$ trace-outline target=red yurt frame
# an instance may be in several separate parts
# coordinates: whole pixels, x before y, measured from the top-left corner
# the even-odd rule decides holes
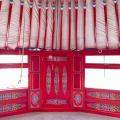
[[[17,114],[29,112],[34,111],[44,112],[45,111],[81,111],[94,113],[107,115],[112,116],[120,117],[120,91],[116,90],[95,89],[89,88],[85,88],[85,68],[101,68],[120,69],[120,65],[118,64],[107,64],[103,65],[99,64],[91,64],[85,63],[85,56],[90,55],[88,56],[93,56],[98,55],[96,56],[105,55],[120,55],[120,50],[95,50],[73,51],[30,51],[26,50],[25,49],[24,54],[28,55],[29,60],[28,64],[22,65],[26,68],[29,68],[29,86],[28,88],[24,88],[11,90],[4,90],[0,91],[0,106],[1,110],[0,112],[0,116],[4,116]],[[54,64],[59,63],[61,69],[62,64],[66,65],[65,60],[69,63],[68,75],[70,80],[70,84],[68,90],[69,94],[69,98],[61,97],[54,97],[54,95],[50,94],[53,101],[49,101],[48,104],[44,102],[49,99],[49,98],[45,92],[46,85],[44,83],[46,74],[44,74],[45,65],[50,64],[48,65],[56,63]],[[19,55],[22,54],[22,50],[0,50],[0,55],[7,54],[15,54]],[[0,68],[11,68],[22,67],[18,64],[14,65],[15,64],[8,64],[4,65],[0,64]],[[63,77],[60,74],[59,78]],[[48,60],[47,62],[48,58],[50,58],[49,61]],[[59,95],[61,94],[59,91]]]

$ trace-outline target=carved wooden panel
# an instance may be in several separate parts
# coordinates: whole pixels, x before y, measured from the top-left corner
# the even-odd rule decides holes
[[[82,108],[83,106],[83,92],[79,90],[74,90],[73,93],[73,107],[78,107]]]
[[[64,94],[66,94],[67,90],[67,78],[68,80],[67,75],[67,71],[66,67],[63,67],[62,78],[62,89]]]
[[[55,71],[54,79],[54,83],[55,93],[58,94],[59,88],[59,70],[57,65],[55,68],[55,69],[54,73]]]
[[[51,88],[51,76],[52,78],[51,73],[52,75],[51,71],[52,73],[50,66],[47,67],[46,82],[46,88],[47,94],[50,94]]]
[[[30,90],[30,108],[31,108],[35,109],[40,107],[40,90],[38,89],[34,90]]]

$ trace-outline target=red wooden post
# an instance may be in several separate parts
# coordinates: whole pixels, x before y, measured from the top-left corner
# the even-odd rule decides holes
[[[17,47],[19,47],[20,39],[21,31],[23,22],[22,24],[22,22],[25,18],[25,16],[23,16],[23,5],[21,5],[20,9],[20,13],[19,26],[20,30],[19,28],[19,34],[18,38]],[[24,32],[23,35],[24,37]],[[24,12],[25,12],[25,11],[24,10]],[[24,28],[23,27],[23,29],[24,29]],[[24,44],[24,43],[23,42],[23,44]]]
[[[7,31],[6,37],[5,46],[7,49],[7,41],[9,36],[10,24],[12,11],[12,5],[13,7],[12,3],[10,3],[9,8],[8,20]]]

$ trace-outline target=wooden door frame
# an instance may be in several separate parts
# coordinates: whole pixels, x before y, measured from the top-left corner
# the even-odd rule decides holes
[[[66,109],[70,109],[71,107],[71,99],[72,89],[71,89],[73,85],[72,84],[72,77],[70,77],[71,71],[72,69],[69,69],[68,67],[71,67],[72,68],[71,63],[70,65],[71,60],[67,61],[63,62],[65,61],[60,62],[62,61],[49,61],[45,58],[47,57],[43,57],[42,62],[42,66],[41,67],[43,70],[41,74],[42,74],[41,85],[41,93],[42,99],[41,100],[42,102],[41,107],[45,109],[59,109],[57,110],[61,109],[65,110]],[[66,76],[68,77],[69,76],[69,78],[68,78],[71,83],[71,85],[69,82],[68,86],[69,84],[69,90],[70,90],[69,94],[67,108],[66,105],[47,105],[47,107],[44,106],[46,106],[45,101],[46,93],[44,89],[45,81],[46,77],[45,79],[46,74],[45,76],[46,72],[45,68],[46,69],[47,69],[47,65],[51,65],[51,64],[55,65],[58,64],[59,68],[62,64],[64,68],[64,65],[65,67],[66,65],[68,70],[67,74],[70,74]],[[61,77],[60,79],[62,79]],[[69,108],[68,106],[69,104]],[[62,76],[62,73],[61,74]],[[63,107],[60,107],[61,106]]]

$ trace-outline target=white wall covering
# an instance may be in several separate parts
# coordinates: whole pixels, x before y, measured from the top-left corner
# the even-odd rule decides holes
[[[92,0],[87,0],[86,3],[87,7],[86,5],[86,23],[85,30],[86,34],[85,47],[88,48],[94,48],[95,46],[94,30],[94,20],[93,11],[93,7]]]
[[[7,44],[9,48],[14,49],[17,47],[17,44],[19,36],[19,25],[20,19],[19,21],[20,15],[20,0],[13,0],[12,12],[11,10],[12,13],[11,14],[10,28],[8,32],[8,37]]]
[[[63,10],[62,23],[62,49],[64,50],[68,50],[69,40],[69,10],[68,6],[69,8],[68,4],[68,0],[64,0],[63,6]]]
[[[77,24],[77,46],[79,50],[85,49],[84,48],[84,15],[83,2],[82,0],[78,0],[78,11]]]
[[[105,49],[106,47],[106,43],[107,39],[106,34],[105,19],[104,9],[104,5],[102,1],[101,0],[97,0],[96,3],[96,40],[97,48],[100,49]]]

